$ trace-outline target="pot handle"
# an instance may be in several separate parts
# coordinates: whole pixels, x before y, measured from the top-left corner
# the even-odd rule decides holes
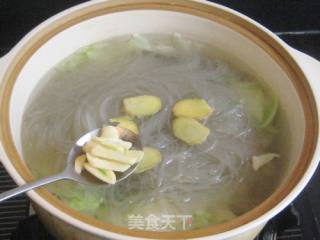
[[[290,47],[290,51],[299,65],[300,65],[307,78],[308,78],[309,84],[313,92],[314,97],[315,99],[319,110],[320,108],[320,61],[319,61],[312,57],[308,55]]]
[[[9,63],[9,53],[6,53],[8,54],[2,56],[1,58],[0,56],[0,90],[1,92],[2,85],[5,69],[6,68],[8,63]],[[4,158],[3,150],[1,142],[2,141],[0,138],[0,163],[2,163]]]
[[[0,84],[2,80],[2,75],[4,72],[4,70],[8,62],[9,54],[7,54],[1,57],[0,58]]]
[[[319,90],[320,88],[320,61],[306,54],[295,49],[291,48],[290,51],[294,56],[299,65],[301,66],[304,72],[308,78],[312,86],[315,89]],[[315,91],[318,95],[319,95],[319,91]]]

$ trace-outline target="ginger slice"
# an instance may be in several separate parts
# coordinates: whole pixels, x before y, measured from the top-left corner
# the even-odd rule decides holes
[[[267,164],[270,163],[273,159],[281,157],[279,156],[281,155],[274,153],[267,153],[262,155],[254,156],[252,158],[252,168],[256,171],[258,170]]]
[[[131,97],[123,99],[123,104],[125,112],[130,116],[140,118],[151,116],[155,114],[160,111],[162,106],[160,98],[155,96],[147,95],[141,95],[139,96]]]
[[[210,129],[206,127],[193,118],[179,117],[175,119],[174,118],[172,127],[173,129],[173,133],[175,137],[190,145],[200,144],[204,142],[207,138],[210,132]]]
[[[130,157],[136,158],[136,163],[139,162],[140,162],[144,155],[144,152],[139,150],[128,150],[127,152],[126,150],[125,156]]]
[[[173,108],[173,114],[178,117],[188,117],[200,120],[204,119],[211,115],[214,109],[208,105],[208,104],[204,99],[196,98],[192,98],[188,99],[183,99],[177,102],[176,103]]]
[[[155,167],[161,162],[162,158],[160,151],[154,148],[148,147],[144,147],[143,150],[144,154],[135,171],[135,173],[141,173],[151,169]]]

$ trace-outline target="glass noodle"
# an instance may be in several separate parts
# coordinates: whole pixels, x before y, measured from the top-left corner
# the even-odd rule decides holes
[[[193,220],[191,228],[200,228],[226,221],[249,210],[268,196],[273,190],[280,177],[280,167],[270,164],[257,174],[251,167],[251,156],[271,151],[273,138],[276,131],[272,119],[263,127],[252,118],[244,100],[257,95],[243,96],[242,87],[253,86],[254,92],[261,91],[265,102],[270,101],[272,95],[269,90],[255,79],[231,67],[227,63],[208,54],[208,46],[185,39],[178,34],[171,35],[144,35],[122,36],[88,46],[80,49],[57,65],[42,79],[42,83],[35,92],[24,115],[22,138],[25,159],[36,176],[41,177],[56,173],[64,167],[66,155],[74,141],[86,132],[106,124],[109,118],[122,116],[121,104],[123,98],[143,94],[155,95],[161,98],[163,109],[154,116],[138,121],[142,143],[147,146],[158,148],[162,154],[163,160],[156,168],[141,174],[134,175],[118,185],[109,188],[81,186],[75,183],[63,182],[52,184],[47,188],[73,208],[102,220],[123,226],[128,226],[128,216],[135,214],[146,216],[152,214],[158,216],[165,214],[177,215],[186,214],[192,215]],[[174,138],[171,131],[172,107],[178,100],[191,97],[203,98],[216,110],[204,123],[211,131],[207,141],[201,145],[189,146]],[[257,192],[256,183],[261,185],[262,191]],[[253,111],[261,111],[263,102]]]

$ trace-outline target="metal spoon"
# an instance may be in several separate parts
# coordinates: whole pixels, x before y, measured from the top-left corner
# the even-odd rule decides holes
[[[91,185],[109,185],[106,183],[101,181],[89,173],[85,171],[80,175],[75,172],[74,167],[75,163],[74,162],[76,158],[83,153],[82,147],[89,141],[93,138],[99,135],[100,129],[96,129],[84,135],[80,138],[78,140],[71,149],[68,155],[66,167],[62,172],[56,175],[51,176],[29,183],[5,192],[0,194],[0,202],[20,194],[41,186],[57,181],[67,179],[76,181],[82,184]],[[142,150],[142,145],[138,136],[131,131],[123,128],[117,127],[120,134],[120,139],[131,142],[134,149]],[[117,183],[125,179],[133,173],[137,167],[137,163],[132,165],[129,169],[122,173],[117,174]]]

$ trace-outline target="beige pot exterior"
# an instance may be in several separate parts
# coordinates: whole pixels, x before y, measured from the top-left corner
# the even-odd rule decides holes
[[[106,238],[98,237],[94,235],[72,226],[63,221],[51,214],[41,207],[33,203],[32,205],[40,220],[44,225],[49,232],[59,240],[111,240],[111,238]],[[263,228],[265,224],[262,224],[235,237],[229,238],[224,239],[226,240],[253,240],[260,232]]]

